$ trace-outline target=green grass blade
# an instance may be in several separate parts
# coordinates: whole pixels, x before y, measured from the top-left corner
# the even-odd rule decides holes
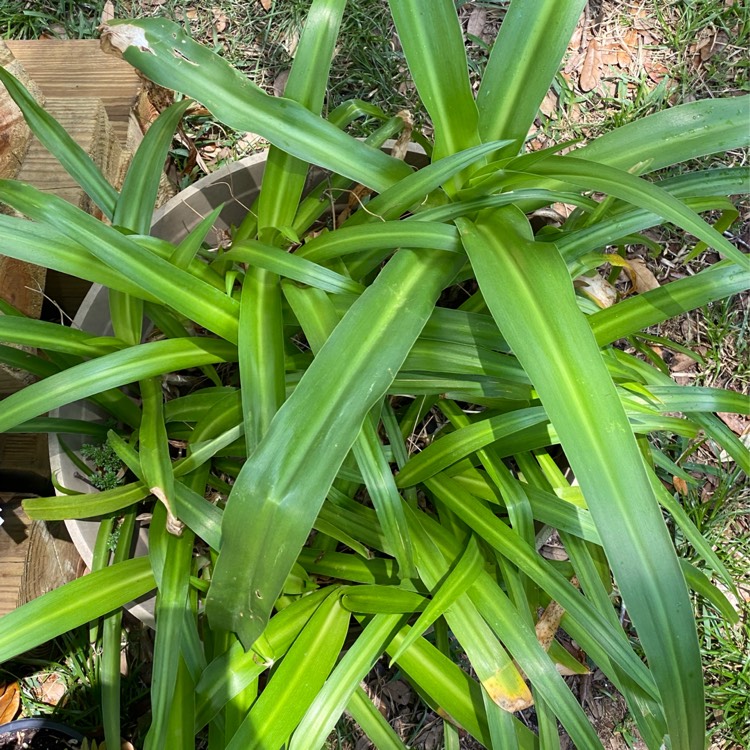
[[[434,222],[417,222],[387,221],[382,223],[374,223],[361,226],[344,226],[333,232],[325,232],[307,242],[298,249],[295,255],[318,263],[349,254],[384,249],[395,249],[400,247],[421,248],[459,252],[463,251],[455,227]]]
[[[102,722],[104,726],[105,739],[112,743],[119,742],[121,735],[121,710],[120,697],[121,681],[120,677],[122,644],[122,611],[118,610],[106,616],[102,624],[102,650],[100,668]],[[135,526],[136,509],[131,509],[124,517],[118,528],[118,539],[112,562],[116,564],[128,559]]]
[[[585,4],[585,0],[512,0],[492,50],[477,97],[480,135],[484,141],[508,138],[515,142],[514,151],[520,150],[544,96],[549,89]]]
[[[659,214],[665,219],[673,222],[696,236],[750,273],[750,260],[717,231],[707,224],[681,201],[652,183],[623,171],[601,164],[591,164],[584,160],[571,157],[550,156],[529,166],[528,173],[562,180],[587,190],[598,190]],[[517,164],[520,171],[525,171],[520,159]],[[509,165],[509,170],[515,169],[514,165]]]
[[[375,748],[379,750],[408,750],[398,735],[385,718],[375,706],[361,687],[357,686],[346,707],[347,712],[365,734]]]
[[[419,483],[452,465],[461,459],[494,442],[500,437],[507,437],[526,428],[547,423],[547,416],[542,406],[536,406],[490,417],[445,435],[432,443],[419,453],[414,455],[401,470],[396,479],[398,487],[408,487]]]
[[[390,9],[409,69],[417,89],[434,125],[435,133],[435,159],[464,150],[479,143],[478,114],[468,75],[468,67],[462,30],[452,0],[400,0],[389,2]]]
[[[111,337],[97,336],[84,331],[30,318],[2,315],[0,319],[0,341],[48,350],[86,357],[93,357],[111,353],[125,347],[123,342]]]
[[[115,226],[124,227],[137,234],[148,234],[150,227],[164,165],[176,129],[183,115],[192,102],[187,99],[172,105],[163,111],[150,126],[132,158],[123,183],[112,220]]]
[[[194,538],[192,532],[184,532],[181,537],[167,532],[164,527],[163,513],[154,513],[150,534],[150,548],[162,546],[164,550],[164,566],[160,576],[156,607],[156,618],[158,623],[155,639],[151,691],[152,723],[144,743],[144,750],[158,750],[167,746],[169,714],[179,669],[180,649],[169,646],[180,642],[186,606],[193,550]]]
[[[223,123],[238,130],[255,132],[287,153],[348,177],[379,192],[409,174],[410,169],[403,163],[352,138],[293,100],[268,95],[218,55],[197,43],[175,23],[163,19],[148,18],[132,21],[113,21],[103,30],[103,35],[110,45],[121,51],[126,60],[155,82],[176,90],[201,102]]]
[[[0,619],[0,662],[5,662],[38,646],[66,632],[106,614],[147,593],[154,588],[154,580],[149,560],[145,557],[120,563],[72,581],[14,610]]]
[[[695,274],[626,299],[611,307],[594,313],[588,319],[598,344],[602,346],[661,322],[714,301],[743,292],[750,286],[750,275],[733,263],[723,261]]]
[[[165,422],[163,416],[163,394],[161,377],[141,379],[140,386],[143,414],[139,433],[140,453],[140,462],[149,491],[164,505],[167,511],[167,528],[171,533],[180,534],[180,527],[175,514],[174,491],[174,477]]]
[[[56,496],[44,498],[30,498],[23,501],[24,510],[30,518],[50,521],[55,520],[80,519],[91,518],[116,512],[128,507],[144,499],[149,493],[148,489],[141,483],[131,483],[111,490],[66,496]]]
[[[233,244],[232,249],[222,254],[219,261],[231,261],[245,263],[289,279],[334,293],[343,293],[358,294],[364,291],[364,287],[343,275],[312,262],[295,253],[290,253],[282,249],[250,240]]]
[[[459,219],[464,243],[493,316],[532,380],[559,436],[594,517],[615,575],[644,648],[659,691],[673,745],[689,749],[702,748],[704,735],[703,695],[698,644],[687,589],[628,421],[590,330],[578,308],[565,264],[553,248],[537,246],[531,238],[525,217],[507,208],[483,215],[476,226]],[[659,576],[643,575],[650,570],[659,570]],[[503,279],[502,290],[497,289],[498,279]]]
[[[7,241],[3,247],[3,254],[16,259],[45,266],[46,268],[67,274],[154,302],[161,301],[158,297],[143,290],[136,280],[131,279],[117,269],[111,268],[93,256],[79,243],[56,230],[21,218],[0,214],[0,229]]]
[[[412,645],[448,608],[454,604],[459,595],[464,593],[470,587],[473,580],[483,568],[484,562],[474,537],[471,537],[462,556],[447,575],[432,593],[432,598],[399,646],[391,655],[391,663],[396,662],[404,651]]]
[[[203,672],[196,687],[196,731],[200,729],[216,716],[227,701],[243,691],[255,679],[284,655],[322,601],[331,595],[331,588],[323,588],[299,599],[273,617],[261,640],[255,644],[255,650],[245,651],[237,641],[226,651],[215,657]]]
[[[337,36],[347,0],[315,0],[309,8],[284,91],[285,97],[298,103],[315,115],[319,115],[324,101],[331,62],[334,55]],[[287,227],[293,224],[308,170],[308,163],[272,146],[269,151],[263,178],[262,188],[257,205],[257,224],[261,237],[264,229]],[[244,239],[242,226],[238,235],[238,239]]]

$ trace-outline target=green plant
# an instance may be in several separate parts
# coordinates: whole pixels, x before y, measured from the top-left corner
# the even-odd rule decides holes
[[[726,569],[654,472],[671,460],[646,440],[652,431],[711,437],[747,472],[749,453],[713,412],[748,412],[746,399],[720,389],[677,387],[665,373],[611,345],[616,340],[749,286],[749,259],[695,213],[721,208],[748,184],[746,168],[716,169],[653,182],[640,176],[677,162],[745,145],[748,97],[690,103],[629,124],[566,155],[523,152],[523,142],[585,2],[515,0],[510,4],[476,98],[470,86],[463,37],[452,0],[392,0],[390,9],[413,81],[435,129],[427,166],[416,171],[379,147],[406,124],[358,101],[319,117],[345,1],[313,1],[283,98],[270,97],[171,22],[153,19],[109,24],[104,41],[155,82],[198,100],[230,127],[259,134],[271,142],[259,199],[233,233],[232,246],[214,252],[202,246],[217,210],[176,246],[147,237],[160,166],[188,99],[171,107],[151,127],[118,194],[9,75],[0,75],[37,133],[86,188],[113,225],[103,225],[67,204],[19,183],[0,181],[0,199],[33,221],[0,215],[6,253],[107,284],[115,336],[103,337],[21,317],[6,305],[0,339],[40,346],[49,359],[34,358],[4,346],[0,355],[45,377],[3,403],[0,429],[97,431],[93,425],[39,420],[39,414],[76,399],[91,398],[133,432],[128,441],[110,432],[109,443],[134,477],[126,486],[92,495],[28,500],[25,511],[37,518],[104,517],[100,537],[109,539],[113,514],[125,513],[112,561],[103,541],[96,571],[0,620],[0,659],[4,660],[78,624],[103,616],[102,697],[107,744],[114,746],[118,732],[119,617],[117,607],[157,587],[150,748],[194,746],[194,733],[207,725],[209,748],[320,748],[345,708],[379,747],[404,747],[358,686],[375,661],[386,652],[428,705],[489,747],[559,748],[558,721],[581,749],[602,744],[554,664],[585,672],[555,639],[552,601],[564,609],[558,626],[579,644],[623,695],[648,747],[703,750],[705,731],[700,655],[688,585],[734,617],[718,589],[675,553],[664,513],[729,588]],[[712,268],[599,310],[574,292],[573,280],[611,261],[605,249],[667,220],[724,255]],[[154,494],[148,558],[128,559],[137,502]],[[203,373],[205,388],[164,403],[161,376],[189,369]],[[577,206],[563,226],[533,229],[526,215],[558,201]],[[350,122],[364,114],[384,121],[364,142],[345,133]],[[555,529],[570,559],[552,563],[538,552]],[[354,213],[326,217],[332,196],[355,190]],[[442,427],[418,453],[408,441],[435,417]],[[612,603],[621,595],[638,636],[637,652]],[[539,727],[536,736],[512,715],[534,700]],[[476,680],[450,658],[448,631],[469,659]],[[303,198],[310,163],[332,173]],[[140,343],[145,315],[165,337]],[[214,366],[237,363],[230,375],[226,386]],[[117,388],[138,383],[138,405]],[[446,722],[446,745],[456,747],[455,729]],[[178,457],[169,448],[175,440],[188,446]],[[434,625],[436,646],[423,636]]]

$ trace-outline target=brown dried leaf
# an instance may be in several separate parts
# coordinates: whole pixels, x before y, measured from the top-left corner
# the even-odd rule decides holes
[[[679,494],[686,496],[688,493],[688,489],[687,482],[683,479],[674,475],[672,479],[672,484]]]
[[[198,11],[195,7],[190,7],[185,10],[185,14],[186,18],[190,20],[194,20],[196,19],[198,15]]]
[[[53,706],[57,706],[65,696],[68,689],[59,674],[53,672],[48,674],[41,678],[38,685],[33,689],[34,697],[40,702]]]
[[[282,97],[290,74],[290,70],[282,70],[277,76],[274,81],[272,86],[274,95],[278,97]]]
[[[734,413],[717,413],[717,415],[736,435],[742,435],[748,427],[748,418]]]
[[[617,65],[623,69],[627,69],[632,62],[632,57],[629,51],[622,49],[618,50],[616,55],[617,59]]]
[[[475,6],[470,15],[467,24],[467,35],[478,37],[481,37],[486,22],[487,10]]]
[[[715,55],[723,50],[728,44],[729,38],[726,32],[722,30],[719,30],[704,44],[699,49],[699,51],[701,62],[705,62]]]
[[[696,361],[691,357],[678,351],[673,357],[669,365],[671,373],[684,373],[695,369],[697,365]]]
[[[535,629],[537,639],[544,650],[548,651],[554,639],[560,624],[561,619],[565,611],[563,607],[553,600],[548,605],[540,618],[536,624]]]
[[[396,705],[405,706],[409,705],[412,698],[412,692],[409,686],[401,680],[394,680],[386,685],[383,689],[383,693],[393,701]]]
[[[540,105],[540,111],[547,117],[551,119],[557,119],[557,113],[559,100],[558,96],[554,90],[550,89],[545,96]]]
[[[214,26],[217,32],[222,33],[227,27],[229,22],[227,17],[220,8],[215,7],[211,9],[214,16]]]
[[[115,18],[115,9],[112,0],[107,0],[104,5],[102,10],[101,21],[102,25],[107,23]]]
[[[658,84],[667,76],[668,68],[660,62],[652,60],[648,57],[644,57],[643,66],[648,76],[654,83]]]
[[[588,46],[579,77],[579,87],[582,92],[587,92],[593,90],[597,85],[601,77],[601,67],[602,63],[600,45],[598,39],[592,39]]]
[[[660,287],[659,282],[643,260],[639,258],[628,259],[628,264],[625,268],[629,276],[634,289],[638,293],[642,293]]]
[[[18,682],[0,684],[0,725],[8,723],[14,719],[20,707],[20,692]]]
[[[633,48],[637,48],[638,44],[638,34],[636,30],[631,28],[626,31],[623,37],[623,44],[628,50],[632,50]]]
[[[260,3],[263,8],[263,9],[267,11],[271,9],[273,2],[273,0],[260,0]]]

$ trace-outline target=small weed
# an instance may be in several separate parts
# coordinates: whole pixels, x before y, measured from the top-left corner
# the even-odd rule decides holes
[[[83,445],[81,449],[81,455],[92,464],[92,469],[88,478],[92,485],[100,490],[112,489],[121,484],[124,466],[108,443],[98,445],[90,444]]]

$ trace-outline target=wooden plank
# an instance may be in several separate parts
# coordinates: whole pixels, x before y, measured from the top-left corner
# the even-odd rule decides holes
[[[21,578],[25,567],[31,522],[21,508],[21,495],[0,494],[0,513],[3,519],[3,523],[0,527],[0,559],[2,563],[0,567],[0,617],[16,608],[18,599]]]
[[[17,603],[20,606],[82,575],[85,567],[69,536],[64,521],[55,522],[33,521],[30,528],[25,564],[18,588]]]
[[[143,86],[140,78],[134,69],[121,58],[103,53],[97,40],[64,40],[46,39],[7,41],[8,47],[46,97],[91,98],[101,99],[120,143],[125,146],[128,127],[128,118],[136,103]]]

